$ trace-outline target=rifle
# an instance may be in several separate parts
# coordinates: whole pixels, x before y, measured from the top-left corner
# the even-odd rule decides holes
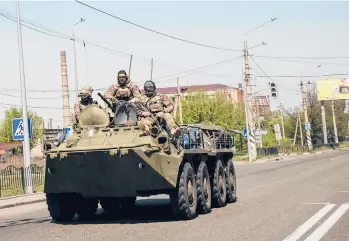
[[[115,111],[115,109],[113,105],[109,102],[99,93],[98,94],[98,95],[108,106],[114,113]]]
[[[137,107],[139,109],[142,111],[145,111],[150,113],[150,116],[157,125],[162,131],[164,131],[156,116],[155,116],[143,105],[142,105],[140,101],[134,101],[134,103]]]

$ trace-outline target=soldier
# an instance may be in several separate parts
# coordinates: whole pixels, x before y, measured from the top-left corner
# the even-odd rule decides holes
[[[74,110],[73,125],[74,129],[78,124],[79,120],[79,115],[81,111],[82,110],[88,106],[92,104],[94,104],[98,105],[97,101],[93,101],[92,97],[92,93],[93,91],[92,87],[84,87],[86,88],[82,88],[77,96],[81,98],[79,102],[74,105]]]
[[[146,81],[144,85],[145,96],[142,96],[140,99],[141,104],[147,108],[151,112],[145,111],[139,111],[139,116],[140,114],[141,119],[138,123],[138,125],[143,132],[148,135],[150,134],[150,129],[152,125],[155,121],[151,116],[152,112],[156,118],[160,118],[160,122],[165,121],[167,125],[170,129],[171,133],[174,137],[178,137],[181,133],[180,129],[175,122],[174,118],[171,114],[174,109],[174,105],[172,101],[167,96],[160,94],[156,93],[156,86],[154,82],[150,81]]]
[[[111,85],[108,89],[104,94],[104,98],[106,98],[112,104],[117,102],[115,101],[122,100],[129,101],[134,98],[138,98],[141,97],[141,93],[137,85],[131,82],[131,81],[124,70],[120,70],[118,73],[117,79],[117,83]]]

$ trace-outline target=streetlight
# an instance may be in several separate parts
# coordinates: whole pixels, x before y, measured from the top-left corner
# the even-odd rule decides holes
[[[253,114],[251,108],[251,90],[250,77],[248,59],[248,52],[247,41],[246,36],[252,32],[276,20],[276,18],[270,18],[272,19],[267,22],[266,22],[259,26],[245,33],[244,48],[245,71],[245,79],[246,85],[244,93],[245,105],[245,109],[246,127],[247,133],[248,151],[249,161],[252,161],[252,153],[255,158],[256,154],[256,150],[253,154],[252,152],[252,147],[251,147],[249,131],[251,127],[251,133],[255,129],[253,121]],[[267,45],[263,41],[262,44],[252,47],[253,48],[263,45]],[[255,150],[255,144],[253,149]]]
[[[29,129],[27,111],[26,87],[25,82],[24,59],[23,55],[22,34],[21,28],[20,11],[19,0],[16,4],[17,26],[18,45],[19,55],[20,78],[21,86],[22,113],[23,117],[22,119],[24,130],[23,153],[24,161],[24,165],[26,173],[28,174],[26,178],[27,183],[26,188],[26,194],[32,194],[32,184],[30,166],[30,150],[29,133]]]
[[[75,41],[76,43],[75,36],[75,26],[80,23],[85,21],[85,19],[81,18],[78,22],[73,25],[73,36],[72,40],[73,40],[74,58],[74,62],[75,76],[75,82],[76,98],[76,103],[78,100],[78,84],[77,71],[77,67],[76,50],[76,45]]]

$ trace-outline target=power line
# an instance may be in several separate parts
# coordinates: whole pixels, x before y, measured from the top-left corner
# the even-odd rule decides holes
[[[260,66],[252,57],[252,56],[249,55],[252,60],[256,65],[265,75],[267,77],[274,83],[275,83],[274,79],[272,79],[272,77],[267,74]],[[291,91],[295,91],[299,92],[299,90],[291,89],[289,89],[283,86],[278,83],[278,87],[279,86],[284,89],[287,90]]]
[[[30,29],[40,33],[46,34],[46,35],[62,39],[69,40],[73,40],[73,38],[66,34],[61,32],[42,25],[26,19],[22,18],[21,21],[42,29],[53,33],[55,34],[52,34],[42,31],[39,30],[22,23],[22,25]],[[86,45],[89,45],[100,49],[108,53],[113,54],[120,56],[120,55],[129,57],[132,54],[128,53],[127,53],[104,46],[84,40],[79,39],[75,37],[75,40],[82,43],[85,47],[86,49]],[[4,13],[0,13],[0,15],[14,22],[18,22],[14,18],[13,14],[12,14],[1,9],[0,10]],[[209,73],[202,71],[200,73],[216,76],[221,77],[223,77],[216,74]],[[148,59],[143,57],[137,56],[134,57],[138,57],[137,58],[147,62],[150,60]],[[156,60],[157,63],[164,65],[165,64],[161,62]],[[228,76],[224,76],[224,78],[228,78]],[[139,81],[141,82],[137,82],[135,83],[140,83],[144,81]],[[178,72],[182,75],[183,72]],[[157,77],[160,78],[164,78],[162,77]]]
[[[279,61],[286,62],[303,63],[308,64],[312,64],[329,65],[337,65],[348,66],[349,64],[349,63],[336,63],[320,62],[313,62],[305,61],[295,60],[283,58],[268,57],[252,55],[253,56],[259,58],[264,58]]]
[[[205,47],[213,49],[228,51],[241,51],[243,50],[239,50],[227,48],[217,47],[200,43],[187,40],[177,37],[167,34],[148,28],[143,26],[124,19],[122,18],[109,13],[102,10],[76,0],[74,1],[94,10],[109,16],[132,25],[143,29],[160,35],[167,37],[184,42],[195,45],[203,47]]]
[[[61,97],[27,97],[27,99],[61,99]],[[21,98],[21,96],[14,95],[2,93],[0,93],[0,95],[12,97],[17,98]]]
[[[300,76],[301,75],[288,75],[272,76],[266,76],[268,75],[262,76],[255,76],[258,77],[266,77],[270,78],[268,77],[287,78],[303,78],[324,77],[341,76],[349,76],[349,74],[326,74],[322,75],[307,75],[309,76],[304,75]]]
[[[271,58],[288,59],[349,59],[349,57],[343,56],[336,56],[320,57],[306,57],[298,56],[300,57],[294,56],[274,56],[252,55],[255,57],[267,58]]]
[[[50,107],[46,106],[48,107],[44,106],[28,106],[28,107],[36,109],[64,109],[61,107]],[[17,107],[22,107],[19,105],[17,105],[5,103],[0,103],[0,105],[10,106]]]

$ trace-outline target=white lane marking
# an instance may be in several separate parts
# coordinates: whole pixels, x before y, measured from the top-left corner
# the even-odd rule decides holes
[[[336,157],[329,160],[335,160],[340,158],[344,156],[338,156],[340,157]]]
[[[283,240],[284,241],[295,241],[299,239],[301,237],[309,230],[322,218],[330,211],[335,207],[335,204],[328,204],[321,209],[309,219],[298,228],[296,230]]]
[[[349,203],[345,204],[342,204],[326,221],[322,223],[322,225],[317,228],[312,234],[305,239],[305,241],[317,241],[321,239],[333,226],[344,214],[349,208]]]
[[[313,202],[315,203],[301,203],[301,205],[326,205],[330,203],[319,203]]]

